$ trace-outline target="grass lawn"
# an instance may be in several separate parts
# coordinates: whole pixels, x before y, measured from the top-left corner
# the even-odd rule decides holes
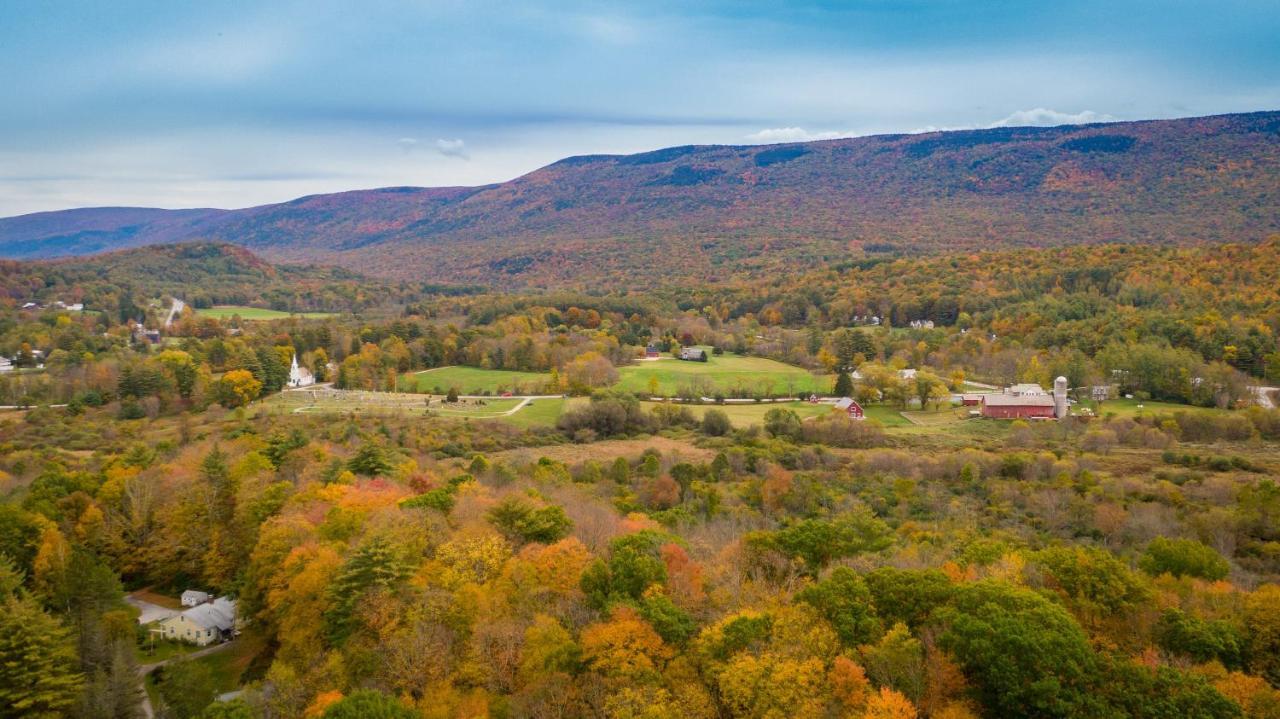
[[[244,320],[273,320],[296,316],[308,319],[316,319],[330,317],[335,313],[319,312],[311,312],[295,313],[244,306],[221,305],[208,308],[197,309],[196,313],[201,316],[225,319],[238,315]]]
[[[898,427],[911,426],[912,422],[904,417],[897,407],[879,404],[864,405],[865,416],[869,419],[874,419],[878,421],[886,427]]]
[[[518,412],[501,418],[501,421],[523,428],[538,426],[554,426],[563,412],[568,408],[577,404],[589,401],[585,398],[575,398],[569,399],[556,398],[534,400]]]
[[[1119,398],[1103,401],[1100,413],[1095,402],[1090,401],[1082,402],[1072,406],[1076,410],[1085,407],[1091,408],[1101,416],[1112,414],[1121,417],[1132,417],[1139,414],[1152,414],[1171,413],[1180,411],[1214,413],[1218,413],[1227,411],[1213,408],[1198,407],[1189,405],[1149,400],[1143,400]]]
[[[420,391],[433,391],[438,387],[442,393],[454,387],[462,394],[482,394],[486,393],[499,394],[508,390],[516,394],[545,394],[545,386],[550,377],[550,373],[525,372],[485,369],[461,366],[451,366],[405,375],[404,380],[416,383]]]
[[[149,641],[135,647],[135,656],[138,664],[151,664],[181,656],[197,650],[196,646],[181,642],[157,638],[154,645]]]
[[[728,353],[718,356],[710,355],[707,362],[682,361],[672,358],[641,362],[619,368],[620,379],[615,388],[631,392],[650,393],[650,378],[657,378],[658,394],[671,395],[678,394],[682,387],[689,386],[702,389],[708,397],[719,391],[727,396],[744,397],[759,393],[788,394],[829,393],[835,381],[831,375],[816,375],[802,368],[765,358],[743,356]]]

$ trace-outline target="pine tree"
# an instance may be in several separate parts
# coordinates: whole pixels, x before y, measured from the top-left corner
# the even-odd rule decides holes
[[[59,621],[42,610],[34,599],[21,588],[21,577],[7,558],[0,557],[0,718],[19,717],[38,719],[54,719],[63,715],[75,705],[80,690],[81,676],[76,670],[76,655],[68,630]]]

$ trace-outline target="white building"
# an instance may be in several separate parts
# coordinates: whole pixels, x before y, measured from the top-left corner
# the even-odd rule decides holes
[[[185,607],[194,607],[209,601],[212,598],[211,595],[205,592],[196,590],[185,590],[181,596],[181,604]]]
[[[12,360],[6,357],[0,357],[0,372],[8,372],[13,370],[14,366]]]
[[[289,387],[301,387],[313,385],[316,381],[311,371],[299,365],[295,351],[291,366],[288,384]]]

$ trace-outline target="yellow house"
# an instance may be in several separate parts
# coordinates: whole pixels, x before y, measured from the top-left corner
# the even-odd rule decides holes
[[[163,638],[187,642],[202,646],[232,638],[236,624],[236,601],[222,597],[213,601],[195,606],[160,622]]]

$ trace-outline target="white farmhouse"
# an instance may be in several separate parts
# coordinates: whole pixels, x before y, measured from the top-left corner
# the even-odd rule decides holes
[[[185,607],[194,607],[209,601],[212,597],[206,592],[195,590],[185,590],[181,596],[181,604]]]

